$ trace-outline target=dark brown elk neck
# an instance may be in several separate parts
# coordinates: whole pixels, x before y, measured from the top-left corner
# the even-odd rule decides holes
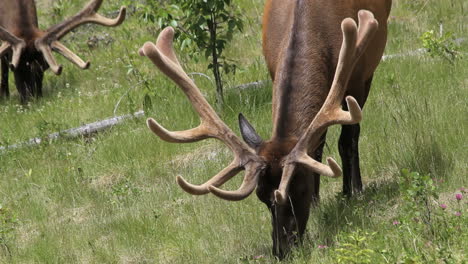
[[[33,0],[0,0],[0,25],[11,32],[16,36],[23,39],[27,42],[37,36],[38,32],[38,23],[35,4]]]
[[[292,138],[299,138],[320,109],[327,96],[333,77],[339,46],[334,43],[333,34],[329,29],[336,25],[326,25],[327,15],[310,15],[324,10],[313,10],[307,0],[298,0],[295,7],[294,16],[291,20],[291,34],[283,41],[284,45],[281,52],[274,85],[273,106],[273,139]]]

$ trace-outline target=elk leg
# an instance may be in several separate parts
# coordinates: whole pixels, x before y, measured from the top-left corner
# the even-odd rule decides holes
[[[15,83],[20,97],[20,100],[21,104],[26,104],[28,99],[29,92],[27,88],[28,84],[28,73],[24,71],[17,69],[14,72],[15,79]]]
[[[345,196],[350,196],[354,193],[362,191],[362,185],[359,162],[359,152],[358,148],[360,129],[359,123],[354,125],[343,125],[341,135],[339,141],[339,150],[342,161],[343,171],[343,192]]]
[[[360,171],[359,156],[359,146],[360,124],[353,125],[343,125],[339,141],[339,150],[342,161],[343,169],[343,195],[350,196],[354,193],[362,191],[362,183]],[[363,108],[369,94],[371,85],[373,78],[373,74],[364,84],[364,88],[357,91],[363,91],[355,95],[355,97],[358,101],[359,105]],[[347,110],[346,104],[344,104],[344,109]],[[353,87],[363,87],[361,86],[355,86]]]
[[[35,87],[36,97],[42,97],[42,85],[44,74],[41,70],[40,72],[36,73],[34,83]]]
[[[7,98],[9,97],[9,93],[8,80],[9,75],[8,58],[5,56],[4,55],[1,59],[1,75],[0,94],[0,98],[6,97]]]

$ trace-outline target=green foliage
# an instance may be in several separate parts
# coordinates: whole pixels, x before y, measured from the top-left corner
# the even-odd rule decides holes
[[[58,18],[62,18],[64,15],[65,10],[69,9],[70,7],[70,1],[68,0],[57,0],[53,2],[52,7],[52,15]]]
[[[406,221],[422,221],[430,226],[433,208],[433,203],[438,197],[438,193],[433,180],[429,175],[422,175],[417,172],[411,172],[408,170],[404,169],[401,174],[400,189],[402,197],[405,201],[404,211],[406,212]]]
[[[375,251],[369,248],[368,241],[370,238],[376,235],[376,233],[371,233],[362,231],[358,229],[347,236],[344,240],[340,242],[338,246],[334,251],[334,256],[336,263],[355,264],[361,264],[376,263],[373,261],[375,258]]]
[[[404,201],[399,217],[403,220],[403,224],[397,229],[400,237],[404,239],[408,236],[413,236],[413,244],[417,243],[423,245],[427,248],[428,254],[423,254],[414,251],[410,245],[405,247],[405,254],[402,263],[459,263],[461,257],[453,254],[447,246],[449,242],[454,240],[458,234],[466,228],[466,216],[461,213],[465,210],[464,204],[460,202],[462,196],[456,199],[454,194],[452,201],[457,199],[457,204],[440,202],[438,193],[440,192],[433,180],[429,175],[421,175],[416,172],[410,172],[407,170],[403,170],[400,185],[401,196]],[[394,224],[399,226],[400,224],[397,220]]]
[[[155,24],[159,28],[163,28],[170,25],[177,28],[177,19],[180,14],[180,7],[176,4],[170,4],[169,1],[143,0],[138,1],[130,0],[126,0],[123,4],[131,7],[135,10],[135,14],[138,19],[148,25]]]
[[[142,94],[144,95],[143,102],[143,110],[148,114],[152,113],[153,109],[153,105],[152,98],[157,97],[157,86],[151,85],[147,78],[145,74],[138,69],[138,67],[135,67],[134,55],[129,54],[126,56],[122,57],[122,61],[123,60],[127,69],[127,78],[138,86],[142,86]],[[137,111],[137,108],[135,104],[135,100],[130,96],[130,89],[134,89],[136,86],[131,86],[124,96],[128,98],[127,103],[128,107],[132,113]],[[114,111],[117,109],[115,107]],[[118,107],[118,105],[115,106]]]
[[[446,32],[441,36],[437,36],[432,29],[423,33],[420,38],[422,42],[423,47],[427,50],[431,57],[440,57],[444,59],[453,64],[456,59],[459,58],[459,54],[458,47],[455,43],[455,36],[450,32]]]
[[[7,254],[11,256],[11,252],[9,246],[10,241],[13,235],[13,232],[17,223],[17,220],[11,210],[1,205],[0,203],[0,249],[5,250]]]
[[[189,47],[195,47],[199,50],[192,49],[196,53],[204,54],[205,58],[212,59],[207,69],[211,69],[215,78],[217,89],[217,102],[221,104],[224,100],[223,91],[223,83],[220,70],[222,68],[225,73],[235,73],[237,66],[233,61],[226,58],[223,53],[228,43],[232,40],[234,33],[243,30],[243,23],[239,9],[231,0],[188,0],[180,2],[176,1],[174,4],[169,4],[164,8],[160,9],[158,24],[161,26],[169,25],[177,28],[183,32],[178,36],[182,49]]]

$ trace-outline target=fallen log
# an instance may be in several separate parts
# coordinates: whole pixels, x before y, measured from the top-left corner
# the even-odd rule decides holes
[[[55,140],[61,138],[72,138],[83,137],[91,135],[102,131],[108,129],[129,119],[139,118],[144,116],[144,111],[139,111],[133,114],[129,114],[115,117],[92,123],[88,124],[75,128],[73,128],[50,134],[44,137],[38,137],[30,139],[24,142],[19,143],[7,146],[0,146],[0,154],[8,150],[12,150],[30,146],[38,145],[45,141]]]

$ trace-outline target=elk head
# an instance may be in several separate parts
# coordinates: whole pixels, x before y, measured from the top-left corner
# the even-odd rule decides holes
[[[52,52],[55,51],[82,69],[87,69],[91,63],[84,61],[60,42],[65,35],[82,24],[93,23],[105,26],[112,27],[120,25],[125,20],[126,8],[121,6],[119,14],[115,19],[110,19],[100,15],[97,12],[104,0],[92,0],[79,12],[75,15],[56,25],[55,25],[44,31],[38,28],[36,8],[33,0],[10,0],[2,2],[3,7],[0,7],[1,14],[0,21],[0,39],[3,43],[0,47],[0,58],[2,58],[2,66],[7,64],[10,58],[9,66],[14,73],[16,85],[21,97],[23,103],[29,95],[36,95],[40,96],[42,92],[42,81],[44,71],[50,68],[56,75],[60,75],[63,67],[57,63]],[[2,95],[9,95],[7,84],[7,80],[2,79]],[[2,67],[3,74],[3,78],[8,78],[8,67]]]
[[[349,79],[356,63],[362,54],[377,28],[377,22],[369,11],[360,11],[359,16],[359,29],[353,19],[347,18],[342,21],[343,41],[332,86],[321,109],[300,138],[280,141],[274,138],[268,141],[263,141],[244,117],[240,115],[239,121],[244,142],[220,119],[193,82],[184,71],[175,54],[172,46],[174,31],[170,26],[161,32],[155,44],[147,41],[139,51],[140,55],[148,57],[158,68],[181,88],[201,118],[201,124],[197,127],[189,130],[174,132],[166,130],[153,119],[148,119],[147,124],[151,131],[165,141],[176,143],[187,143],[214,137],[226,144],[234,154],[234,160],[216,175],[202,185],[194,185],[179,176],[175,179],[183,190],[194,195],[213,194],[220,198],[231,201],[243,200],[256,189],[258,197],[272,212],[274,254],[282,258],[303,233],[309,216],[309,208],[313,197],[305,197],[304,189],[318,184],[318,174],[330,177],[338,177],[342,174],[339,165],[331,158],[327,159],[328,165],[323,164],[310,156],[320,146],[322,136],[328,127],[335,124],[354,124],[360,122],[362,116],[360,107],[354,98],[348,96],[346,100],[349,111],[344,111],[341,106]],[[222,185],[242,170],[246,170],[243,182],[238,190],[228,191],[220,189]]]

